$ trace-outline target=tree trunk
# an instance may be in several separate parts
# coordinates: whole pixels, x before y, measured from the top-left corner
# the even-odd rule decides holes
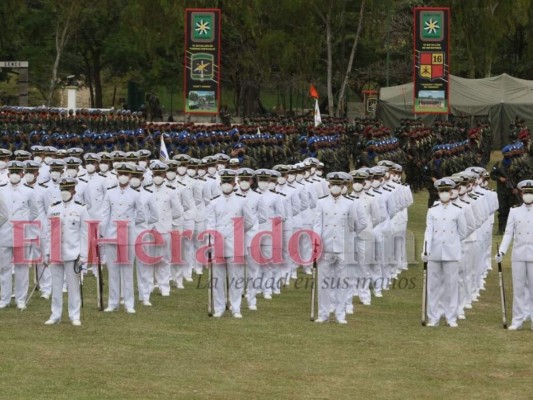
[[[93,54],[93,70],[94,86],[95,108],[103,108],[103,96],[102,91],[101,72],[101,68],[100,55],[98,51]]]
[[[328,104],[328,114],[333,117],[334,109],[334,98],[332,84],[332,54],[331,31],[331,7],[326,17],[326,34],[327,56],[327,82]]]
[[[363,0],[361,4],[359,17],[358,26],[354,40],[347,68],[341,87],[339,94],[338,101],[338,105],[336,114],[338,117],[342,116],[344,108],[344,97],[345,91],[352,68],[355,54],[363,23],[364,11],[366,0]]]

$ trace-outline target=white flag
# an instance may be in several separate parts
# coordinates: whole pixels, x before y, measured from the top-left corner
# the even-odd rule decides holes
[[[163,134],[161,134],[160,139],[161,140],[160,147],[160,159],[162,162],[170,160],[169,159],[169,157],[165,142],[164,141]]]
[[[318,101],[318,99],[315,99],[315,103],[314,118],[314,126],[317,127],[322,123],[321,118]]]
[[[259,127],[257,129],[257,134],[260,138],[261,137],[261,133]]]

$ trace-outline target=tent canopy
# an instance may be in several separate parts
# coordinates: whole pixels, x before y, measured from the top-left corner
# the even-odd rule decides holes
[[[468,79],[450,75],[450,104],[451,114],[458,116],[485,116],[491,124],[494,137],[493,144],[498,148],[510,141],[508,137],[510,123],[518,116],[526,121],[529,127],[533,125],[533,81],[525,80],[512,77],[506,74],[482,79]],[[421,117],[425,124],[431,124],[437,119],[445,119],[445,115],[430,114],[418,115],[413,114],[413,82],[402,85],[380,89],[380,94],[378,106],[378,114],[386,126],[397,127],[403,118]]]

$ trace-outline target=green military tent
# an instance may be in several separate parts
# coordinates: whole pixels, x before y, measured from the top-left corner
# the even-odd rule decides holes
[[[493,143],[496,149],[509,142],[508,134],[510,123],[518,116],[526,121],[528,126],[533,127],[533,81],[525,80],[512,77],[506,74],[482,79],[468,79],[450,75],[450,99],[451,113],[455,116],[485,117],[490,122],[494,136]],[[385,125],[392,128],[400,126],[400,119],[420,117],[427,126],[437,119],[445,119],[447,115],[414,115],[413,110],[413,82],[393,87],[381,88],[377,112],[377,116],[384,121]]]

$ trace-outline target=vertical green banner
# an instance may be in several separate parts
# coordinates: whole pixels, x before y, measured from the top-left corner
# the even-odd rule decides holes
[[[414,12],[414,39],[413,76],[414,88],[413,92],[414,100],[414,112],[418,114],[428,114],[449,113],[450,106],[449,91],[449,78],[450,74],[449,63],[450,23],[450,8],[415,7]]]
[[[221,38],[220,31],[220,9],[186,9],[185,18],[185,54],[184,61],[185,65],[184,82],[185,112],[199,114],[218,114],[220,106],[220,42]]]

